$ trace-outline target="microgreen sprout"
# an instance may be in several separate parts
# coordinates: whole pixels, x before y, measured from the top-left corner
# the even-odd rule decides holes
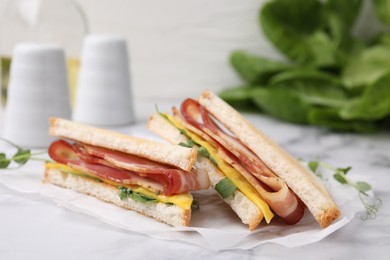
[[[379,209],[383,203],[381,199],[375,196],[371,196],[368,192],[372,190],[372,186],[368,183],[364,181],[359,181],[355,182],[351,180],[351,179],[347,177],[348,172],[352,169],[352,167],[338,168],[326,163],[314,160],[308,162],[308,166],[313,173],[322,179],[324,178],[319,169],[320,166],[325,168],[333,172],[333,178],[340,183],[344,185],[348,185],[356,189],[359,193],[359,197],[366,210],[365,214],[361,216],[361,220],[375,219],[377,213]]]
[[[7,157],[6,153],[0,152],[0,170],[5,169],[16,169],[21,167],[26,164],[29,160],[41,161],[45,161],[46,162],[47,160],[36,156],[43,154],[47,154],[47,151],[43,151],[37,152],[32,153],[30,149],[23,148],[8,140],[3,138],[0,138],[0,140],[6,143],[7,143],[16,149],[16,153],[11,157]],[[16,166],[12,166],[12,162],[16,164]]]

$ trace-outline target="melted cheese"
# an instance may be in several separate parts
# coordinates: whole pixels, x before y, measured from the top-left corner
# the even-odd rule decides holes
[[[122,185],[136,192],[139,193],[157,200],[163,203],[171,203],[176,205],[186,210],[190,209],[192,204],[193,198],[191,194],[189,193],[180,194],[169,196],[155,194],[155,193],[143,187],[134,185]],[[59,170],[66,173],[74,174],[79,175],[85,177],[89,177],[91,176],[86,176],[82,171],[74,169],[66,165],[58,163],[46,163],[46,168],[52,169],[51,168]],[[107,180],[101,180],[101,181],[105,182],[114,186],[118,186],[119,185]],[[101,179],[95,177],[90,177],[92,178],[97,179]]]
[[[260,210],[263,214],[266,221],[268,223],[270,222],[274,215],[270,209],[268,204],[264,201],[255,188],[248,182],[246,178],[235,169],[227,163],[219,156],[216,148],[211,145],[201,137],[191,131],[187,129],[171,116],[167,114],[163,114],[169,118],[169,120],[176,128],[184,130],[189,137],[196,143],[204,147],[209,153],[213,157],[222,173],[234,183],[236,187],[256,205]]]

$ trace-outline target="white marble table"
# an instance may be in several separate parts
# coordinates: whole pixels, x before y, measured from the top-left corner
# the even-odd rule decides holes
[[[18,193],[0,184],[0,259],[167,259],[281,259],[390,259],[390,133],[378,133],[374,135],[362,135],[335,133],[322,129],[285,124],[262,116],[247,115],[250,120],[295,156],[310,159],[316,158],[338,166],[353,166],[352,173],[372,175],[373,187],[376,195],[382,199],[383,205],[375,219],[362,221],[358,215],[347,225],[319,242],[300,247],[290,248],[273,244],[266,244],[247,250],[238,250],[214,251],[186,243],[156,239],[140,234],[114,227],[89,216],[68,210],[57,205],[49,199],[37,194]],[[138,131],[142,129],[148,114],[152,111],[151,106],[137,104],[138,124],[132,127]],[[161,106],[159,110],[164,110],[168,106]]]

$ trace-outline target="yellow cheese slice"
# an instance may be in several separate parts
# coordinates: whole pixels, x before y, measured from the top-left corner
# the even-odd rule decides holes
[[[187,210],[191,208],[192,203],[193,199],[192,195],[189,193],[179,194],[168,196],[157,194],[143,187],[134,185],[122,185],[132,190],[132,191],[140,193],[146,196],[157,200],[163,203],[171,203],[176,205],[183,209]],[[57,163],[53,163],[49,162],[51,163],[46,163],[46,168],[53,168],[67,173],[79,175],[86,177],[91,177],[86,175],[82,171],[75,169],[63,164]],[[115,186],[118,185],[105,180],[100,180],[112,185]],[[94,177],[90,178],[99,179]]]

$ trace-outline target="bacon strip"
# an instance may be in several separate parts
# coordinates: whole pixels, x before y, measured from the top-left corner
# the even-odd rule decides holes
[[[177,169],[139,157],[107,149],[85,145],[78,143],[72,145],[63,140],[60,140],[53,143],[49,149],[49,155],[56,161],[77,168],[90,175],[106,181],[114,182],[116,185],[125,184],[142,186],[151,190],[156,193],[161,193],[168,196],[175,194],[184,193],[193,190],[205,189],[209,187],[209,181],[207,176],[194,170],[190,172],[186,172],[180,169]]]
[[[112,167],[117,167],[135,172],[141,176],[148,177],[164,184],[165,189],[165,193],[170,194],[186,192],[193,190],[198,190],[207,189],[209,186],[209,180],[207,174],[198,172],[194,168],[189,172],[176,168],[172,168],[166,165],[136,156],[108,149],[86,145],[83,145],[84,150],[87,154],[101,158],[106,162],[112,165]]]
[[[288,187],[284,181],[277,176],[251,151],[246,147],[236,138],[224,132],[213,120],[208,113],[199,103],[192,99],[186,99],[181,106],[181,112],[185,120],[199,131],[203,132],[202,136],[207,135],[213,140],[213,144],[217,149],[220,156],[242,174],[256,189],[263,198],[269,205],[274,212],[285,220],[289,224],[295,224],[302,218],[304,211],[304,206],[292,191]],[[203,122],[199,122],[200,118]]]
[[[157,194],[162,193],[164,189],[163,185],[155,181],[145,178],[139,176],[135,173],[130,171],[123,171],[103,165],[95,164],[80,160],[75,162],[69,162],[68,165],[73,168],[77,170],[81,171],[85,174],[90,176],[95,177],[107,183],[112,184],[117,186],[136,185],[144,187],[152,191]]]

